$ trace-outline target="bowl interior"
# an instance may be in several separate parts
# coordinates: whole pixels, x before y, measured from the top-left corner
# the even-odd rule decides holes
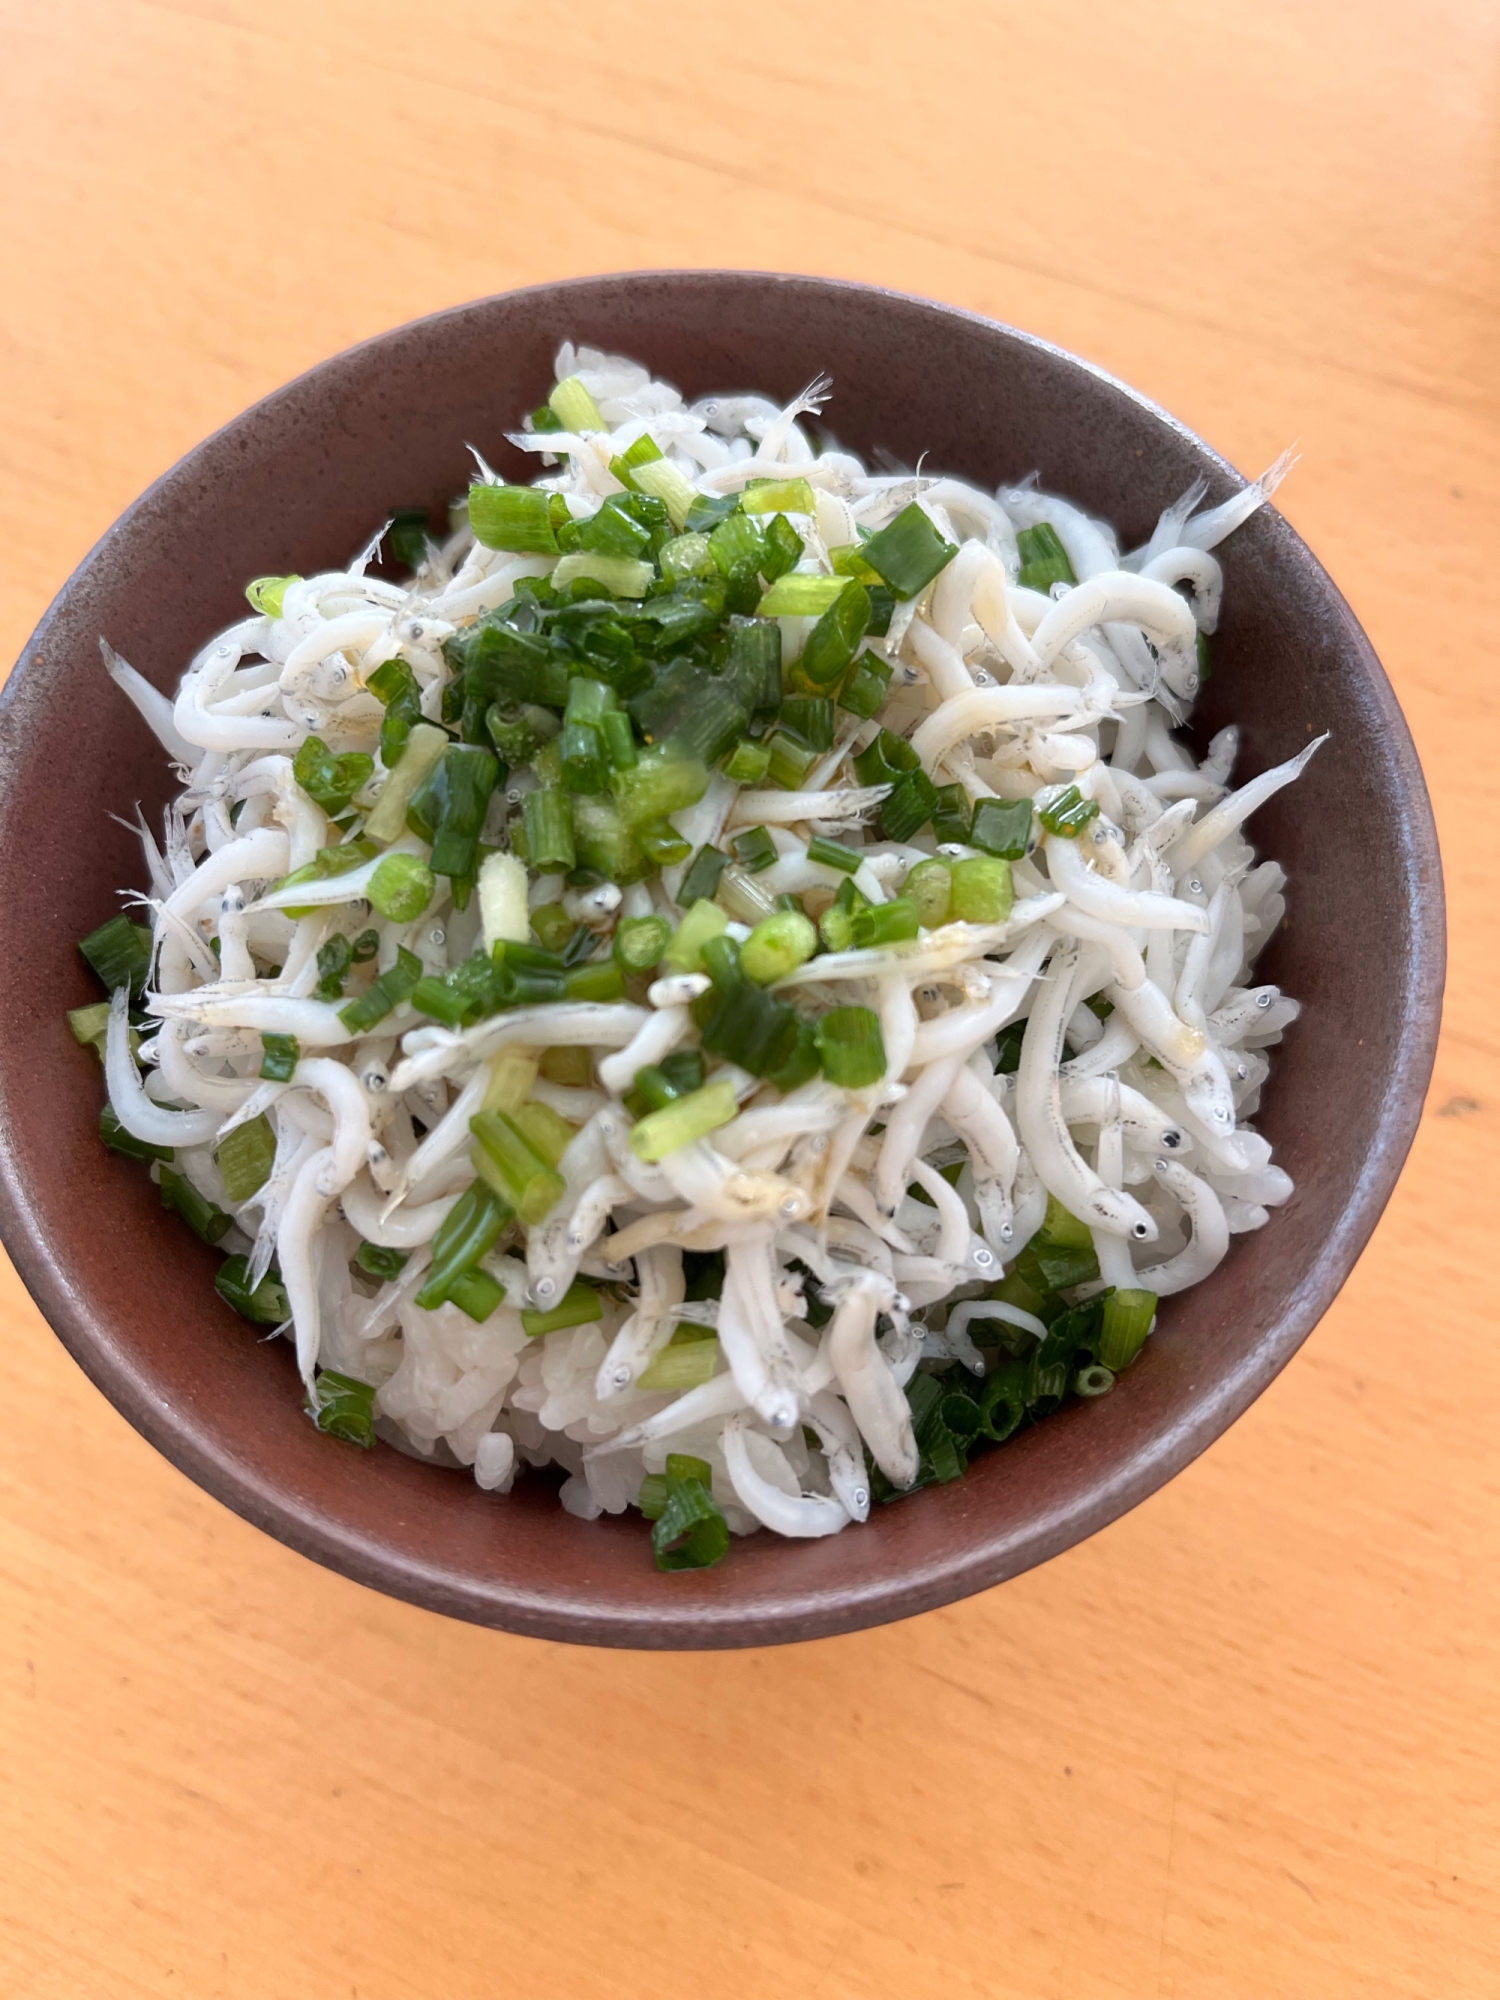
[[[103,1150],[94,1134],[102,1086],[94,1056],[71,1043],[62,1010],[98,997],[74,946],[142,876],[137,842],[110,814],[157,816],[170,787],[161,752],[100,669],[100,634],[165,690],[206,638],[242,613],[248,577],[343,563],[394,505],[444,503],[468,484],[470,442],[510,478],[532,473],[504,435],[543,394],[558,344],[567,337],[635,355],[690,395],[749,387],[787,398],[821,370],[835,380],[827,420],[841,443],[954,472],[989,488],[1030,472],[1139,540],[1196,475],[1219,500],[1240,482],[1204,445],[1146,402],[1078,360],[991,322],[868,287],[742,274],[676,273],[580,281],[499,297],[401,329],[327,363],[246,413],[176,466],[125,515],[66,586],[11,679],[0,716],[0,921],[11,946],[0,963],[0,1225],[23,1276],[61,1338],[119,1408],[195,1480],[293,1546],[361,1580],[454,1615],[550,1637],[647,1646],[743,1644],[815,1636],[921,1610],[1004,1578],[1080,1539],[1158,1486],[1233,1420],[1282,1366],[1335,1294],[1381,1210],[1411,1138],[1431,1063],[1442,971],[1441,886],[1429,809],[1409,737],[1384,675],[1338,592],[1286,522],[1267,508],[1225,546],[1225,614],[1194,733],[1239,723],[1241,778],[1285,758],[1325,728],[1334,734],[1300,783],[1255,816],[1251,838],[1290,873],[1290,916],[1260,966],[1307,1010],[1278,1051],[1259,1123],[1299,1191],[1262,1232],[1239,1238],[1211,1281],[1164,1306],[1158,1335],[1115,1395],[1056,1417],[976,1463],[964,1480],[878,1511],[867,1527],[808,1545],[757,1535],[706,1575],[658,1576],[638,1517],[580,1524],[534,1479],[503,1501],[383,1447],[365,1455],[320,1437],[303,1418],[290,1348],[263,1345],[211,1290],[217,1259],[162,1210],[143,1172]]]

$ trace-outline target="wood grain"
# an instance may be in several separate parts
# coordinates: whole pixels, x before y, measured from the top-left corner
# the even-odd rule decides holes
[[[0,656],[12,659],[68,569],[141,486],[214,425],[326,352],[433,307],[536,279],[626,266],[736,264],[872,278],[992,313],[1088,354],[1160,399],[1249,471],[1296,438],[1304,458],[1281,500],[1365,620],[1413,723],[1445,837],[1453,942],[1448,1024],[1427,1118],[1389,1214],[1337,1306],[1283,1379],[1207,1457],[1131,1517],[1037,1574],[906,1626],[782,1652],[669,1658],[577,1652],[462,1628],[372,1596],[291,1556],[207,1499],[152,1453],[85,1383],[8,1274],[0,1309],[14,1392],[1,1457],[0,1986],[38,2000],[176,1994],[249,2000],[813,1991],[840,2000],[1480,1996],[1500,1989],[1497,1516],[1491,1409],[1499,1397],[1485,1171],[1497,1130],[1492,840],[1496,708],[1486,585],[1500,524],[1494,84],[1500,16],[1476,0],[1105,1],[1037,9],[1012,0],[678,8],[453,1],[435,17],[392,0],[6,0],[0,7],[4,425],[0,438]]]

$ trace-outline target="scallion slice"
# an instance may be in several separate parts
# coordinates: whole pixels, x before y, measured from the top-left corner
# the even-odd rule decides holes
[[[565,431],[580,435],[587,431],[602,431],[608,427],[591,393],[580,378],[575,375],[564,378],[554,387],[548,399],[548,405]]]
[[[270,575],[257,578],[245,587],[245,595],[254,610],[274,619],[280,619],[283,614],[285,593],[289,586],[302,580],[296,573],[278,576]]]
[[[348,1375],[324,1369],[317,1375],[308,1408],[320,1431],[365,1449],[371,1449],[375,1441],[374,1422],[374,1387]]]
[[[477,483],[469,489],[469,521],[475,537],[484,546],[513,553],[548,555],[559,554],[552,514],[552,495],[533,487]]]
[[[218,1145],[216,1159],[229,1199],[237,1205],[249,1200],[269,1179],[275,1161],[276,1138],[269,1122],[263,1115],[234,1128]]]
[[[421,959],[401,946],[398,950],[396,964],[378,977],[366,992],[340,1009],[340,1019],[353,1034],[364,1033],[375,1026],[397,1007],[408,1001],[422,977]]]
[[[490,1110],[478,1113],[470,1120],[470,1129],[498,1171],[506,1200],[528,1227],[542,1220],[566,1191],[566,1184],[549,1163],[538,1155],[513,1120],[500,1111]]]
[[[688,909],[698,901],[713,898],[729,857],[713,845],[707,844],[698,849],[682,880],[677,898],[680,907]]]
[[[1083,797],[1076,785],[1069,784],[1037,806],[1037,816],[1049,832],[1067,838],[1077,838],[1083,830],[1101,812],[1097,800]]]
[[[784,574],[773,582],[761,600],[758,613],[762,617],[822,615],[846,592],[858,588],[849,578],[806,574]]]
[[[1053,583],[1076,584],[1077,578],[1063,544],[1052,524],[1044,522],[1018,532],[1017,543],[1021,562],[1017,581],[1021,587],[1049,594]]]
[[[361,1271],[384,1282],[390,1282],[399,1276],[409,1259],[410,1252],[362,1240],[353,1260]]]
[[[1123,1288],[1113,1291],[1105,1301],[1098,1350],[1098,1360],[1101,1366],[1116,1375],[1133,1362],[1150,1332],[1155,1320],[1159,1297],[1147,1289]]]
[[[719,1348],[716,1334],[710,1329],[683,1322],[676,1330],[670,1344],[660,1351],[637,1379],[635,1387],[644,1392],[679,1392],[702,1385],[713,1378],[718,1368]]]
[[[632,468],[635,487],[641,492],[658,498],[665,504],[668,514],[679,534],[685,530],[688,514],[698,496],[695,489],[685,475],[667,459],[661,456]]]
[[[1000,858],[1014,860],[1023,859],[1029,846],[1033,803],[1028,799],[1006,800],[986,797],[975,804],[968,843]]]
[[[768,745],[743,737],[722,765],[725,775],[739,785],[755,785],[764,780],[769,769],[771,754]]]
[[[987,856],[976,856],[954,862],[951,876],[952,890],[951,915],[954,920],[983,924],[1002,924],[1009,917],[1013,901],[1013,885],[1010,863],[1004,859]]]
[[[862,856],[837,841],[821,836],[815,836],[808,842],[807,851],[808,860],[850,875],[856,873],[862,864]]]
[[[812,515],[816,513],[816,502],[812,487],[804,477],[789,480],[755,479],[748,482],[742,494],[741,507],[745,516],[757,516],[788,512]]]
[[[531,1338],[543,1337],[549,1333],[601,1320],[603,1316],[602,1302],[597,1291],[583,1279],[576,1279],[557,1306],[549,1309],[522,1308],[521,1319],[524,1332]]]
[[[101,1109],[99,1121],[100,1136],[106,1146],[125,1157],[142,1162],[160,1161],[171,1163],[175,1157],[173,1149],[160,1147],[138,1139],[122,1126],[111,1105],[106,1101]]]
[[[880,905],[867,905],[853,913],[853,944],[859,948],[884,948],[896,943],[907,942],[917,937],[920,925],[917,907],[909,897],[902,896]]]
[[[407,854],[394,854],[384,857],[376,868],[367,890],[367,898],[378,913],[389,920],[404,924],[412,922],[426,910],[436,891],[436,877],[419,857]]]
[[[572,813],[567,795],[559,790],[542,788],[526,793],[523,804],[523,821],[530,865],[538,873],[566,872],[577,864]]]
[[[816,1031],[823,1072],[830,1082],[847,1089],[867,1088],[885,1075],[887,1061],[879,1017],[872,1009],[860,1006],[842,1006],[827,1012],[818,1022]]]
[[[941,859],[932,859],[918,863],[907,876],[902,893],[916,908],[921,926],[927,929],[936,928],[948,922],[952,905],[953,876],[949,865]]]
[[[217,1244],[232,1226],[232,1217],[205,1196],[184,1175],[164,1163],[160,1168],[159,1187],[163,1206],[179,1214],[202,1240],[210,1245]]]
[[[701,969],[703,948],[708,941],[723,934],[727,930],[728,917],[712,900],[701,899],[692,903],[662,955],[667,966],[674,972],[692,972]]]
[[[797,911],[781,910],[757,923],[740,948],[740,965],[745,977],[762,986],[773,984],[813,957],[818,947],[818,931],[806,915]]]
[[[711,1496],[711,1471],[705,1461],[674,1453],[667,1458],[661,1509],[651,1532],[657,1567],[665,1571],[695,1570],[715,1566],[729,1549],[729,1526]]]
[[[774,841],[765,827],[759,826],[737,834],[731,839],[737,861],[750,873],[759,873],[773,865],[779,856]]]
[[[900,599],[912,598],[928,584],[958,552],[954,544],[948,543],[917,501],[912,501],[885,527],[865,541],[860,552],[866,564],[874,568]]]
[[[216,1292],[240,1315],[254,1324],[276,1326],[284,1324],[292,1317],[288,1294],[279,1277],[269,1272],[252,1291],[249,1284],[250,1266],[248,1256],[234,1255],[225,1259],[214,1279]]]
[[[671,940],[672,930],[666,919],[659,916],[623,919],[617,928],[612,948],[614,957],[623,971],[632,974],[642,974],[650,971],[660,962]]]
[[[150,966],[152,950],[152,932],[144,927],[133,923],[123,915],[116,915],[80,941],[79,949],[106,989],[112,992],[123,986],[136,996],[143,990]]]

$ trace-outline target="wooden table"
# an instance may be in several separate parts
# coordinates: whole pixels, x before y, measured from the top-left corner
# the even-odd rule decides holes
[[[1486,585],[1500,528],[1494,85],[1500,14],[1475,0],[1096,1],[1063,9],[1009,0],[718,7],[373,0],[3,0],[3,658],[10,660],[75,561],[136,492],[197,438],[301,368],[369,333],[453,301],[552,276],[644,265],[774,266],[876,279],[993,314],[1087,354],[1157,397],[1250,472],[1295,438],[1304,458],[1279,501],[1346,590],[1392,674],[1423,753],[1446,843],[1454,955],[1447,1035],[1412,1164],[1352,1283],[1287,1375],[1204,1460],[1108,1533],[1002,1590],[898,1627],[785,1651],[663,1658],[576,1651],[461,1627],[372,1595],[287,1553],[194,1489],[103,1404],[8,1276],[3,1325],[13,1398],[4,1427],[0,1990],[34,2000],[177,1994],[233,2000],[815,1994],[826,2000],[1447,1997],[1500,1991],[1495,1448],[1500,1369],[1482,1227],[1496,1126],[1494,884],[1495,625]]]

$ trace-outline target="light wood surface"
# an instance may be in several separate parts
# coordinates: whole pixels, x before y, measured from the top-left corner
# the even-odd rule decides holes
[[[1,1306],[10,1395],[0,1453],[0,1991],[37,2000],[169,1995],[280,2000],[815,1993],[831,2000],[1138,2000],[1413,2000],[1500,1992],[1496,1409],[1492,1154],[1496,1142],[1493,563],[1500,534],[1496,122],[1500,13],[1480,0],[1125,0],[608,6],[522,7],[503,0],[2,0],[0,656],[10,661],[72,565],[139,489],[197,438],[304,366],[367,334],[445,304],[536,279],[649,264],[778,267],[875,279],[987,312],[1080,350],[1156,396],[1249,472],[1297,439],[1304,457],[1281,502],[1344,588],[1391,672],[1423,754],[1446,847],[1453,950],[1447,1028],[1427,1116],[1392,1207],[1342,1298],[1284,1377],[1207,1457],[1116,1527],[1024,1580],[900,1627],[780,1652],[665,1658],[574,1651],[447,1624],[321,1572],[232,1517],[157,1457],[84,1381],[8,1273]]]

